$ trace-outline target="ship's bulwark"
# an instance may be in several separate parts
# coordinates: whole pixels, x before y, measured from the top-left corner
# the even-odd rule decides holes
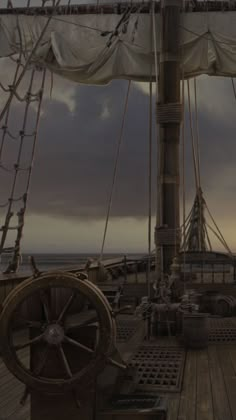
[[[121,78],[142,81],[150,81],[150,65],[153,61],[153,76],[155,80],[155,72],[153,48],[151,48],[151,15],[147,14],[132,13],[125,18],[123,24],[118,24],[123,16],[115,14],[96,15],[92,14],[56,16],[52,18],[40,45],[33,57],[35,61],[44,63],[53,71],[67,78],[76,82],[88,84],[104,84],[113,79]],[[236,11],[226,12],[207,12],[183,13],[181,19],[181,42],[180,51],[182,58],[185,79],[196,75],[205,74],[228,77],[236,77]],[[20,50],[20,39],[22,39],[24,50],[31,51],[47,22],[48,16],[38,16],[5,14],[0,17],[0,57],[6,57]],[[156,14],[157,52],[159,55],[160,47],[160,16]]]

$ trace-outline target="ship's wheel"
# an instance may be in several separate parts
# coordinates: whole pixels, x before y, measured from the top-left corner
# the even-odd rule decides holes
[[[51,272],[27,279],[15,288],[7,297],[4,303],[0,319],[1,352],[3,360],[10,371],[31,390],[33,389],[43,393],[58,394],[68,391],[74,388],[84,390],[104,368],[107,363],[117,364],[112,358],[115,347],[115,323],[110,305],[100,290],[91,282],[69,273]],[[83,335],[78,335],[80,328],[85,330],[86,325],[86,331],[91,327],[95,328],[96,332],[94,339],[88,343],[83,341]],[[85,302],[86,311],[71,315],[71,310],[77,299],[80,303],[82,298]],[[50,363],[52,359],[58,363],[56,374],[50,370]],[[37,353],[36,363],[29,362],[29,354]],[[64,290],[64,302],[58,304],[58,292],[62,293]],[[70,358],[73,353],[73,360],[78,360],[75,367],[71,362]],[[79,363],[80,358],[83,359],[83,363]],[[73,335],[76,329],[77,335]]]

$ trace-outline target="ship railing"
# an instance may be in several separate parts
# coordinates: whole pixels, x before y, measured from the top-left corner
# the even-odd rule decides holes
[[[104,269],[105,277],[101,277],[99,270],[100,270],[101,264],[97,260],[92,262],[87,272],[90,280],[96,283],[111,285],[119,283],[123,285],[132,283],[140,284],[142,290],[142,285],[147,282],[147,274],[149,256],[146,256],[134,258],[130,258],[126,256],[109,259],[102,261],[102,266]],[[19,271],[18,273],[6,274],[0,273],[0,304],[2,304],[5,299],[12,289],[13,289],[24,280],[32,276],[32,273],[29,268],[27,271]],[[56,269],[60,271],[66,271],[74,273],[85,271],[86,263],[70,266],[64,266]],[[154,256],[151,256],[151,263],[150,265],[153,272],[155,264]]]

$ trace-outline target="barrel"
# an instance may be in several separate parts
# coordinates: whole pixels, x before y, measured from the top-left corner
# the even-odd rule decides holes
[[[221,295],[217,297],[216,302],[216,315],[218,315],[222,317],[228,317],[233,316],[235,312],[236,302],[234,297],[233,296],[225,295]]]
[[[193,349],[202,349],[206,347],[208,343],[208,314],[204,313],[189,313],[183,315],[183,340],[186,347]]]
[[[188,292],[189,301],[192,305],[193,304],[200,306],[201,298],[202,300],[202,295],[201,293],[197,293],[196,290],[192,289],[188,289],[187,294]]]
[[[202,296],[200,300],[200,310],[211,314],[216,314],[216,302],[218,298],[220,295],[219,291],[214,290],[210,290],[210,291],[205,292]]]

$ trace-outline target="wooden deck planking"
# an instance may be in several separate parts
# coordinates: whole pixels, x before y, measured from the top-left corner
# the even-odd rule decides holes
[[[210,345],[208,349],[196,351],[187,351],[185,370],[184,374],[182,392],[174,394],[166,394],[168,397],[168,413],[167,420],[236,420],[236,371],[234,370],[236,366],[236,345]],[[8,372],[0,359],[0,420],[4,419],[8,416],[8,420],[30,420],[29,407],[29,401],[23,409],[19,405],[19,399],[22,395],[24,389],[23,385]]]
[[[180,401],[177,420],[195,420],[196,404],[196,384],[197,362],[197,353],[194,351],[190,351],[187,353],[183,383],[183,387],[180,398]]]
[[[212,401],[211,384],[210,380],[209,367],[208,355],[207,350],[200,350],[197,355],[197,386],[196,409],[196,420],[214,420],[213,406]]]
[[[236,377],[232,362],[230,355],[230,349],[228,348],[221,348],[221,345],[217,350],[219,360],[224,379],[226,390],[231,411],[232,419],[236,420]]]
[[[15,378],[7,369],[1,358],[0,360],[0,420],[30,420],[30,416],[29,412],[30,408],[29,406],[29,402],[27,402],[25,407],[20,406],[20,400],[23,394],[24,390],[24,385]]]
[[[177,420],[178,418],[178,414],[180,402],[180,395],[178,394],[176,395],[169,395],[168,398],[168,411],[167,420]]]
[[[214,414],[214,420],[232,420],[231,411],[223,374],[219,359],[217,352],[217,346],[209,346],[208,350],[209,366],[210,375],[211,379],[212,393],[213,406]]]
[[[229,356],[231,360],[232,365],[234,372],[235,376],[236,374],[236,346],[233,346],[229,348]]]

